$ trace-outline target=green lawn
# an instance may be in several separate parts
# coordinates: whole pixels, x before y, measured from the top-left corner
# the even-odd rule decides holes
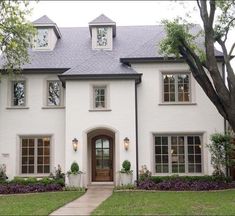
[[[229,191],[209,192],[114,192],[113,195],[100,205],[93,213],[95,215],[148,215],[146,214],[155,215],[235,215],[235,190],[227,190]]]
[[[45,193],[27,194],[18,194],[14,195],[0,196],[0,215],[47,215],[56,209],[73,200],[77,198],[83,194],[82,192],[74,191],[66,191],[64,192],[49,192]]]

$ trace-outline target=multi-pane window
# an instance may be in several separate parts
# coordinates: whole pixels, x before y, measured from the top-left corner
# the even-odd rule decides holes
[[[49,44],[49,30],[47,29],[41,29],[41,28],[37,30],[38,33],[37,34],[36,47],[39,48],[47,48]]]
[[[60,106],[61,104],[61,92],[62,88],[61,83],[60,81],[48,81],[48,90],[47,105],[50,106]]]
[[[182,74],[179,73],[175,74],[163,74],[163,101],[166,102],[189,102],[190,100],[190,74]]]
[[[180,135],[164,136],[158,135],[160,136],[155,136],[155,141],[154,145],[155,149],[155,172],[158,173],[202,173],[202,163],[201,154],[202,140],[201,142],[202,137],[198,135]]]
[[[25,81],[12,81],[12,97],[11,102],[12,106],[25,106]]]
[[[48,137],[45,137],[41,138],[21,138],[21,173],[24,174],[37,174],[50,173],[50,138]]]
[[[107,108],[106,107],[106,87],[94,87],[94,108],[99,109]]]
[[[108,34],[107,36],[108,30],[108,28],[106,27],[99,27],[101,28],[97,28],[97,46],[107,46],[108,38]]]

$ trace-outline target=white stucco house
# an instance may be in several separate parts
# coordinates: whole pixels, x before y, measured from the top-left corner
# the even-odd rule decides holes
[[[34,176],[38,177],[47,176],[59,163],[65,173],[69,171],[72,161],[77,161],[83,173],[83,186],[100,182],[104,183],[118,184],[118,173],[124,160],[128,159],[131,163],[135,181],[142,165],[146,165],[153,175],[200,175],[211,174],[213,170],[210,163],[210,155],[206,146],[209,141],[210,134],[224,131],[224,121],[193,77],[187,65],[183,59],[166,58],[159,54],[159,43],[165,36],[163,26],[116,26],[116,23],[103,14],[89,23],[87,27],[60,28],[45,15],[33,22],[38,31],[37,35],[34,40],[32,49],[29,51],[31,62],[23,66],[22,75],[13,78],[2,76],[0,86],[0,164],[6,164],[8,177],[21,176]],[[222,74],[223,62],[222,54],[216,51]],[[73,146],[77,140],[77,149]]]

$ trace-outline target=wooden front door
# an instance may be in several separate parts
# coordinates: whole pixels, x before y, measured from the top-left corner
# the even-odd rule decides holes
[[[113,141],[111,137],[104,135],[92,138],[92,181],[113,181]]]

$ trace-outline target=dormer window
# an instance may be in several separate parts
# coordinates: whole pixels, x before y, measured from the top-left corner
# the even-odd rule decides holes
[[[48,48],[49,44],[49,30],[47,29],[38,29],[38,31],[36,43],[36,47],[39,48]]]
[[[108,28],[106,27],[99,27],[101,28],[97,28],[97,46],[102,47],[108,46],[107,45],[108,41]]]
[[[61,38],[61,34],[58,27],[57,27],[56,23],[55,23],[46,16],[44,16],[40,18],[33,22],[34,27],[37,29],[37,34],[34,38],[33,43],[33,50],[38,51],[52,51],[55,47],[58,40],[59,39]]]
[[[116,23],[104,15],[103,14],[101,15],[89,23],[90,35],[91,33],[92,41],[92,49],[95,50],[100,50],[98,49],[105,50],[112,50],[113,46],[113,39],[116,35]]]

